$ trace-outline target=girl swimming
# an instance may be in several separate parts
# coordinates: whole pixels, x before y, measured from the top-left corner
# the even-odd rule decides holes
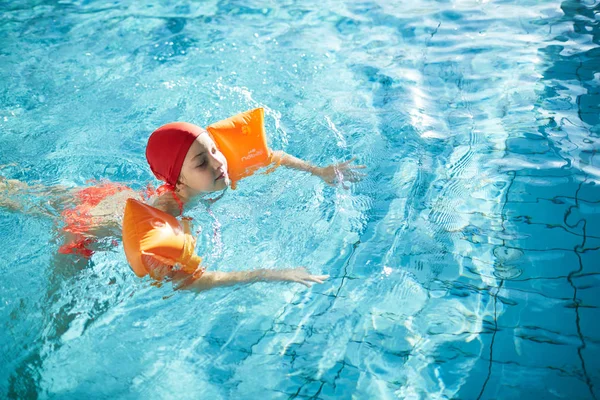
[[[146,152],[147,161],[156,178],[165,182],[152,202],[153,206],[174,216],[181,215],[186,205],[205,193],[222,191],[231,185],[232,181],[228,173],[228,161],[220,150],[207,130],[189,123],[172,123],[164,126],[153,132],[148,141]],[[211,287],[258,281],[284,281],[297,282],[309,286],[313,283],[322,283],[329,275],[312,275],[304,268],[277,270],[262,269],[246,272],[230,272],[206,271],[197,279],[191,279],[186,287],[200,289]],[[302,160],[280,151],[272,152],[271,161],[277,164],[307,172],[320,177],[329,184],[345,181],[356,182],[364,175],[357,171],[366,167],[352,164],[354,159],[341,163],[321,168],[313,166]],[[172,275],[167,271],[165,276],[181,279],[189,276],[180,271]]]
[[[15,193],[52,192],[56,208],[64,208],[61,212],[65,225],[64,230],[67,241],[58,251],[62,254],[75,254],[89,258],[95,250],[101,248],[98,238],[114,236],[119,228],[127,199],[132,198],[147,202],[154,207],[174,216],[181,216],[185,208],[206,193],[224,191],[232,182],[228,173],[228,162],[207,131],[195,125],[183,123],[165,125],[153,132],[147,143],[146,157],[153,174],[165,184],[158,189],[143,195],[123,185],[107,182],[81,189],[71,189],[55,187],[42,190],[36,185],[31,186],[19,181],[0,179],[0,189],[4,194],[0,199],[0,206],[16,209],[22,208],[11,196]],[[321,283],[329,276],[323,275],[312,275],[304,268],[273,270],[261,269],[253,271],[229,272],[207,271],[198,279],[194,279],[188,274],[170,269],[153,271],[153,278],[180,281],[187,288],[199,290],[211,287],[258,281],[285,281],[296,282],[309,286],[313,283]],[[365,166],[351,164],[355,159],[325,167],[317,167],[281,151],[273,151],[270,158],[273,163],[313,174],[321,178],[328,184],[355,182],[363,176],[358,170]]]

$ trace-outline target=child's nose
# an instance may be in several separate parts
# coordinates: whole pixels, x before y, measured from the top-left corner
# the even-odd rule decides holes
[[[212,164],[214,168],[220,168],[223,164],[223,162],[213,154],[211,154],[211,164]]]

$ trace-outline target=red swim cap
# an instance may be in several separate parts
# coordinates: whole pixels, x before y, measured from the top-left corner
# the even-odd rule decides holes
[[[194,140],[205,130],[196,125],[184,122],[174,122],[162,126],[153,132],[148,140],[146,151],[146,158],[151,169],[157,179],[164,181],[170,185],[175,186],[179,177],[184,160],[187,153]]]

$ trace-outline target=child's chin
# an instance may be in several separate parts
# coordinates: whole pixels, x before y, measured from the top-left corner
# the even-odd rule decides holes
[[[218,191],[223,190],[228,187],[230,186],[231,182],[229,178],[227,177],[216,182],[215,187],[215,191]]]

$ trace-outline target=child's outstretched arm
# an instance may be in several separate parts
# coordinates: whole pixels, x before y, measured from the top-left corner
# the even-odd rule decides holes
[[[305,161],[281,151],[273,151],[272,159],[276,163],[291,168],[307,172],[317,176],[324,180],[327,184],[332,185],[345,181],[352,182],[356,182],[362,179],[366,175],[357,170],[367,168],[363,165],[356,165],[351,163],[356,160],[353,158],[345,162],[334,164],[324,167],[320,167],[314,166]]]
[[[259,282],[293,282],[300,283],[310,288],[313,283],[323,283],[330,275],[311,275],[304,267],[297,268],[280,270],[264,269],[259,269],[251,271],[222,272],[218,271],[205,271],[200,278],[194,279],[190,276],[177,289],[184,289],[200,291],[216,287]]]

